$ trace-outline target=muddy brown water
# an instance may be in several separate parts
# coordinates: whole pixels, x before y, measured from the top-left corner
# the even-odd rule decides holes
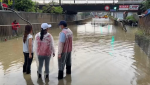
[[[135,28],[127,27],[128,32],[126,33],[120,28],[116,27],[112,25],[102,25],[104,26],[96,25],[95,26],[91,25],[91,21],[86,24],[80,25],[73,25],[68,27],[73,31],[74,35],[73,49],[72,56],[72,74],[71,76],[67,75],[63,75],[66,77],[63,80],[59,81],[57,80],[58,68],[57,56],[54,57],[52,62],[50,75],[49,79],[44,79],[44,76],[42,76],[42,79],[38,79],[36,74],[37,68],[35,60],[33,60],[33,61],[31,69],[31,75],[27,75],[22,73],[22,68],[24,60],[24,58],[22,50],[22,37],[6,41],[7,42],[1,42],[0,45],[0,85],[150,85],[150,60],[144,52],[140,49],[138,45],[135,44],[134,37],[134,33],[136,32],[137,28]],[[53,36],[55,41],[56,54],[57,53],[58,41],[58,37],[60,31],[62,31],[58,28],[54,28],[56,29],[50,29],[49,33],[50,32]]]

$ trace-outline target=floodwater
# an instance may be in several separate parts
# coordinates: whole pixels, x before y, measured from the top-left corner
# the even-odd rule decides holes
[[[59,81],[57,79],[58,71],[57,56],[53,57],[53,62],[51,62],[51,70],[50,74],[49,79],[44,79],[44,76],[42,76],[42,79],[38,79],[37,76],[37,69],[36,62],[37,61],[33,60],[31,71],[31,75],[24,74],[22,73],[22,69],[24,58],[22,50],[22,38],[14,39],[3,42],[0,43],[0,85],[150,85],[150,60],[145,54],[139,47],[139,46],[135,44],[134,37],[134,33],[135,33],[137,29],[135,28],[127,27],[128,32],[127,30],[126,34],[121,28],[116,27],[112,25],[104,25],[102,26],[98,24],[94,26],[91,22],[86,23],[88,24],[78,25],[73,25],[68,27],[73,31],[74,35],[73,49],[72,56],[72,72],[71,76],[64,74],[65,78],[63,80]],[[54,36],[56,52],[57,54],[58,38],[59,32],[62,31],[58,28],[54,28],[56,29],[50,29],[50,33]],[[104,20],[100,20],[101,23]]]

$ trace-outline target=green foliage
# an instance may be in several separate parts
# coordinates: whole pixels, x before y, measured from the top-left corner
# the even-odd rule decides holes
[[[63,8],[61,6],[55,7],[53,5],[52,10],[53,8],[53,13],[60,14],[64,13],[63,12]]]
[[[33,12],[35,12],[35,3],[31,0],[15,0],[15,9],[19,11]]]
[[[132,20],[130,21],[136,22],[136,20],[133,15],[126,17],[127,20]]]
[[[141,8],[142,10],[146,10],[150,8],[150,0],[145,0],[147,1],[143,1],[142,4],[143,6]]]
[[[144,33],[144,31],[142,30],[137,30],[135,34],[138,35],[143,35]]]
[[[8,6],[12,6],[13,4],[13,0],[8,0]]]
[[[49,13],[62,14],[63,12],[63,8],[61,6],[57,6],[57,7],[52,6],[53,3],[48,3],[47,5],[43,6],[42,11],[43,9],[43,13]]]

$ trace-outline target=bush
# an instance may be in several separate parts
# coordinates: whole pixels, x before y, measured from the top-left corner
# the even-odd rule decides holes
[[[45,13],[49,13],[62,14],[63,12],[63,8],[61,6],[57,6],[57,7],[50,5],[53,3],[48,3],[47,5],[43,6],[42,10],[44,14]]]
[[[126,17],[126,19],[131,21],[136,22],[137,21],[134,17],[133,15]]]
[[[61,6],[55,7],[53,5],[51,12],[51,13],[62,14],[63,12],[63,8]]]
[[[147,0],[142,2],[142,7],[141,8],[142,10],[146,10],[150,8],[150,0]]]
[[[15,0],[15,9],[19,11],[31,12],[35,12],[35,3],[31,0]]]

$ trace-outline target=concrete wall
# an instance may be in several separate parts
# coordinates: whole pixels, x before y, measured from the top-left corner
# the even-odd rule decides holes
[[[150,57],[150,36],[149,38],[150,32],[150,15],[148,15],[148,16],[140,18],[139,19],[139,33],[136,33],[135,37],[135,41],[139,46],[139,48],[140,46],[142,50]]]
[[[25,19],[31,22],[31,23],[35,23],[50,22],[59,22],[61,20],[71,21],[75,20],[75,15],[59,15],[55,14],[41,13],[31,13],[23,12],[19,12],[18,14]],[[15,13],[7,11],[0,11],[0,25],[9,25],[15,20],[21,24],[26,24],[26,22],[25,22],[18,17]]]
[[[135,41],[139,46],[148,56],[149,58],[150,56],[150,38],[142,35],[136,34],[135,37]]]
[[[81,18],[75,15],[59,15],[55,14],[41,13],[31,13],[21,12],[17,14],[21,15],[20,16],[29,21],[32,23],[32,27],[34,32],[36,33],[36,32],[41,30],[41,23],[48,23],[52,24],[53,28],[56,28],[56,25],[58,28],[58,24],[60,20],[65,20],[69,23],[67,24],[75,24],[77,20],[78,21],[81,21],[89,17],[84,17],[84,19]],[[12,28],[11,23],[15,20],[17,20],[18,23],[19,21],[20,27],[18,30],[18,34],[20,35],[23,34],[25,26],[28,23],[24,21],[15,14],[15,13],[7,11],[0,11],[0,41],[4,41],[6,39],[11,39],[12,37]]]

